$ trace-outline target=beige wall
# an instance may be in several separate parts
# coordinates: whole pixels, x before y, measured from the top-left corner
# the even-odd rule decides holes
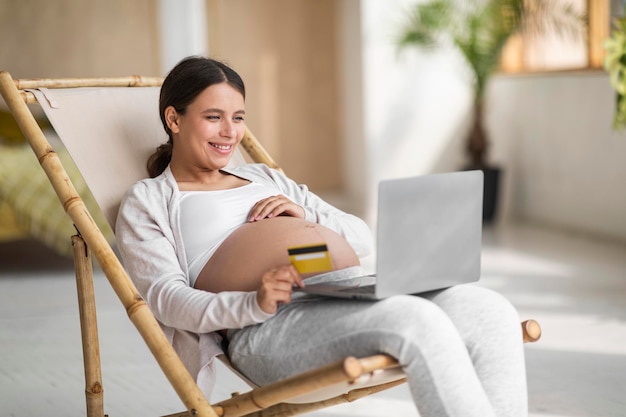
[[[160,75],[159,66],[158,36],[156,24],[157,2],[153,0],[54,0],[25,0],[15,1],[2,0],[0,4],[0,37],[2,44],[0,51],[0,70],[8,70],[14,78],[80,77],[121,76],[134,74],[151,75]]]
[[[332,0],[299,1],[283,0],[207,0],[211,56],[227,61],[242,75],[247,86],[247,123],[281,166],[295,181],[307,183],[315,192],[342,189],[341,164],[340,119],[337,88],[338,68],[336,49],[336,2]],[[0,70],[8,70],[15,78],[120,76],[134,74],[161,76],[164,72],[160,67],[159,1],[154,0],[23,0],[19,1],[0,1]]]
[[[340,118],[338,101],[338,69],[336,49],[336,2],[332,0],[300,1],[281,0],[218,0],[208,2],[210,56],[227,61],[243,76],[247,89],[247,124],[286,172],[298,182],[305,182],[315,191],[335,190],[342,187],[340,164]]]

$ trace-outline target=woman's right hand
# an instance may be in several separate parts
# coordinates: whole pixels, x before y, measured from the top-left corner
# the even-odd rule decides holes
[[[305,287],[302,278],[294,266],[290,264],[271,269],[263,274],[260,287],[257,291],[257,301],[261,309],[268,314],[274,314],[277,310],[279,305],[291,302],[291,297],[294,284],[300,287]]]

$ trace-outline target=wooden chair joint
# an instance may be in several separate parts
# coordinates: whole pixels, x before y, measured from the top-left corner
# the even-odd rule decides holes
[[[148,308],[147,304],[143,298],[137,294],[135,295],[134,302],[127,308],[127,312],[128,316],[132,318],[138,311],[144,308]]]
[[[84,248],[84,258],[90,258],[89,252],[89,248],[85,241],[84,240],[78,228],[74,223],[73,225],[74,227],[77,232],[77,234],[72,236],[71,241],[72,239],[72,246],[75,246],[74,247],[80,243]]]
[[[88,396],[94,396],[92,395],[100,396],[103,392],[103,388],[101,383],[97,382],[93,384],[87,389],[85,391]]]
[[[83,204],[83,203],[82,199],[78,196],[73,196],[69,198],[63,203],[64,209],[65,211],[69,213],[72,207],[78,204]]]
[[[57,153],[56,152],[52,147],[48,145],[45,149],[41,156],[38,159],[39,163],[43,166],[46,160],[47,160],[51,157],[57,157]]]
[[[258,409],[256,410],[261,410],[266,408],[269,406],[266,404],[264,405],[262,400],[255,398],[255,390],[251,391],[249,397],[254,406]]]
[[[522,322],[523,339],[524,343],[533,343],[539,340],[542,334],[541,327],[537,321],[530,319]]]

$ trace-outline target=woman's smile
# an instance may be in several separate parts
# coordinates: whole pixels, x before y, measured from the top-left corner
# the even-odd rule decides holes
[[[234,145],[230,144],[220,144],[212,142],[209,142],[209,145],[213,148],[218,152],[225,155],[229,154],[232,150]]]

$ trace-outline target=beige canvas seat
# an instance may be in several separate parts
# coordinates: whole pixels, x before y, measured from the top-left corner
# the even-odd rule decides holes
[[[166,140],[158,114],[158,96],[161,79],[136,77],[107,79],[13,80],[7,72],[0,74],[0,91],[38,159],[65,210],[80,233],[72,238],[79,293],[79,305],[85,362],[87,415],[103,417],[104,413],[95,306],[91,273],[91,258],[93,254],[122,303],[129,316],[187,409],[176,415],[223,416],[263,415],[282,416],[301,414],[332,405],[353,400],[403,383],[405,378],[395,359],[385,355],[362,358],[349,357],[336,363],[263,387],[252,386],[249,391],[214,404],[208,402],[168,342],[158,323],[137,291],[120,262],[76,190],[57,154],[35,122],[27,103],[40,103],[109,223],[113,227],[122,194],[136,181],[146,177],[145,162],[155,148]],[[251,160],[279,168],[252,134],[248,130],[242,142],[243,151],[232,163],[239,164]],[[536,341],[540,335],[539,325],[531,320],[522,323],[524,341]],[[229,366],[227,358],[221,358]]]

